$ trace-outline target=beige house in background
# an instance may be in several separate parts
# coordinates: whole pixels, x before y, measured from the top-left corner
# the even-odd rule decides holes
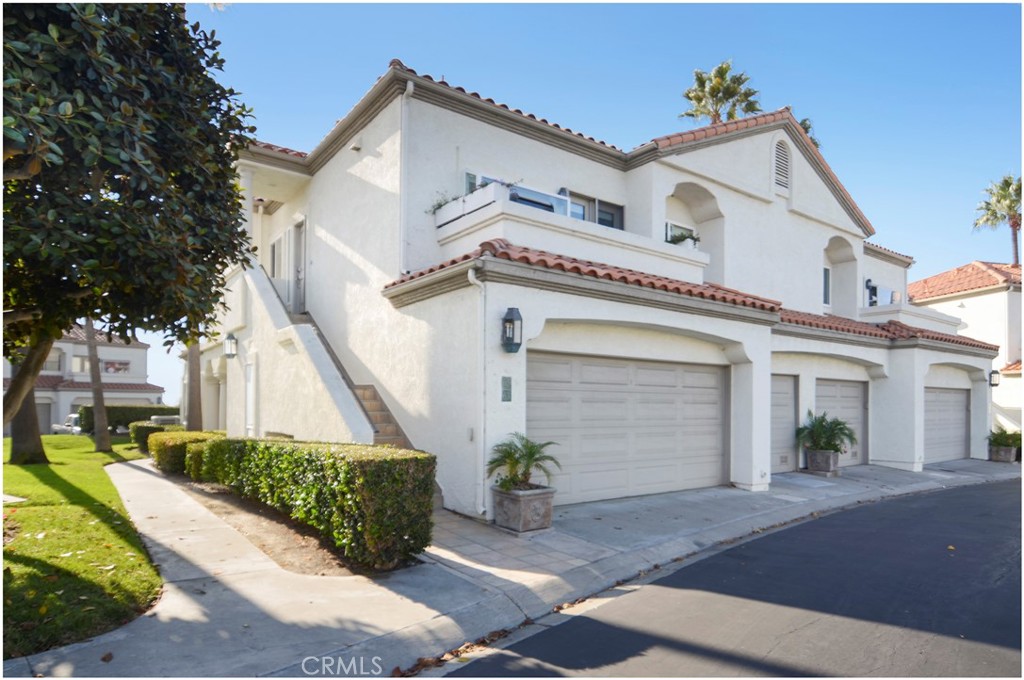
[[[238,436],[290,435],[298,439],[398,443],[436,453],[444,506],[468,515],[490,517],[490,483],[485,470],[491,448],[514,431],[553,442],[563,468],[552,481],[561,504],[728,484],[754,492],[768,490],[773,476],[804,465],[793,434],[808,410],[841,416],[853,425],[859,443],[842,457],[842,465],[878,464],[912,471],[960,457],[987,458],[989,376],[997,346],[957,333],[959,319],[906,303],[907,271],[914,260],[869,241],[876,231],[787,109],[660,137],[629,152],[393,63],[311,153],[260,142],[244,153],[237,167],[248,205],[247,229],[259,252],[252,268],[230,271],[219,340],[202,345],[204,425]]]
[[[971,336],[999,346],[999,352],[993,366],[1000,372],[1000,384],[992,390],[992,423],[1011,430],[1021,430],[1021,266],[1008,264],[975,261],[960,267],[912,283],[907,287],[912,304],[931,309],[961,319],[959,331]]]

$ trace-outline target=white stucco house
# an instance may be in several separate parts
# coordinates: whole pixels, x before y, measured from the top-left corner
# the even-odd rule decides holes
[[[802,466],[793,432],[808,410],[843,416],[853,425],[860,443],[842,457],[845,465],[870,463],[917,471],[930,462],[966,457],[987,458],[989,375],[997,346],[957,334],[958,319],[906,304],[907,271],[913,260],[868,241],[875,230],[787,109],[658,138],[628,152],[393,63],[360,101],[309,154],[260,142],[244,153],[237,168],[251,208],[247,227],[259,251],[254,267],[231,272],[219,340],[203,346],[204,420],[237,435],[283,434],[305,439],[402,442],[436,454],[444,506],[469,515],[487,517],[491,498],[484,468],[492,446],[517,430],[558,444],[557,504],[728,484],[754,492],[768,489],[773,475]],[[518,319],[511,338],[503,342],[505,320]]]
[[[1021,431],[1021,265],[974,261],[965,265],[909,284],[908,289],[911,303],[937,311],[960,319],[959,332],[999,346],[999,352],[994,362],[995,370],[999,371],[999,384],[992,389],[992,424],[1010,431]]]
[[[78,412],[79,406],[93,403],[87,344],[83,327],[76,326],[55,342],[34,385],[36,406],[41,434],[50,433],[52,424],[64,422],[66,416]],[[101,377],[104,387],[104,396],[106,405],[144,405],[161,403],[165,388],[148,383],[148,344],[137,341],[126,343],[117,336],[109,338],[97,333],[97,352],[101,367]],[[5,359],[3,363],[4,390],[8,388],[11,375],[11,365]]]

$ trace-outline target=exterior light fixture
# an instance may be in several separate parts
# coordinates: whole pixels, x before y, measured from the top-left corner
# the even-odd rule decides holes
[[[502,346],[507,353],[517,353],[521,347],[522,341],[522,318],[517,308],[508,308],[502,320]]]
[[[228,359],[232,359],[237,356],[238,346],[238,340],[232,333],[228,333],[224,340],[224,356]]]
[[[1001,379],[1001,373],[997,370],[992,370],[989,375],[989,385],[992,387],[996,387],[1000,385]]]

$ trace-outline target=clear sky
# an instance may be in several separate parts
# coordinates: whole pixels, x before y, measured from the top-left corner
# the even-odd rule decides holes
[[[1021,173],[1021,8],[1020,4],[227,4],[220,9],[200,3],[189,5],[189,18],[216,32],[227,63],[219,81],[237,90],[254,112],[258,139],[309,152],[385,72],[392,57],[411,68],[627,150],[663,135],[701,125],[677,116],[688,107],[681,93],[691,85],[693,69],[709,70],[726,58],[749,77],[766,112],[790,105],[797,118],[810,117],[824,157],[877,231],[871,241],[916,258],[911,281],[976,260],[1011,261],[1009,229],[973,233],[972,226],[983,189],[1006,174]],[[151,380],[168,388],[167,401],[176,404],[180,388],[152,372],[160,364],[174,365],[173,380],[180,382],[181,367],[166,358],[157,338],[151,351]]]

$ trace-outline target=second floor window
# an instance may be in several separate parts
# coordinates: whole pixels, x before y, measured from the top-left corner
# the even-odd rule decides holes
[[[41,370],[47,372],[61,372],[61,362],[62,352],[58,351],[51,351],[44,363]]]
[[[823,301],[824,305],[829,306],[831,305],[831,269],[826,266],[823,270]]]

